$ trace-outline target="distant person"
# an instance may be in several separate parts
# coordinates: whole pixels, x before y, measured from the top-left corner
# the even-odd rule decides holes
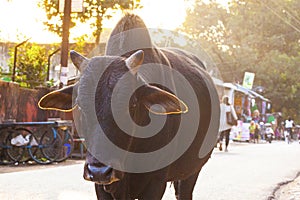
[[[260,134],[260,130],[259,125],[258,123],[255,123],[255,127],[254,138],[254,143],[259,143]]]
[[[285,140],[289,145],[292,135],[292,129],[295,125],[294,122],[290,116],[289,116],[287,120],[286,119],[284,124],[285,128],[285,133],[284,131],[285,135],[284,133],[285,139]]]
[[[252,119],[255,123],[259,123],[260,119],[260,114],[259,109],[258,111],[257,109],[253,111],[253,114]]]
[[[291,134],[292,133],[292,129],[295,125],[294,122],[291,117],[287,117],[289,118],[285,121],[285,130],[289,132]]]
[[[233,125],[228,124],[227,121],[227,113],[231,113],[235,120],[238,120],[237,115],[232,105],[230,104],[228,96],[224,95],[221,102],[220,107],[221,112],[220,113],[220,130],[219,128],[220,133],[219,140],[218,139],[219,146],[219,150],[222,151],[223,149],[222,144],[224,136],[225,138],[225,152],[227,152],[228,151],[229,139],[231,129]]]
[[[255,121],[252,120],[250,123],[249,130],[250,135],[250,139],[249,142],[251,142],[255,143],[255,139],[256,129],[257,127]]]
[[[300,145],[300,131],[298,131],[298,139]]]

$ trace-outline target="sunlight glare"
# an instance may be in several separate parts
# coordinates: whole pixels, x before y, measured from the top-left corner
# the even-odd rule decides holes
[[[179,26],[184,22],[186,14],[185,9],[185,1],[183,0],[175,0],[177,1],[171,0],[142,0],[141,3],[144,8],[145,9],[137,10],[135,13],[141,16],[145,21],[146,25],[150,28],[163,28],[173,30]]]
[[[20,42],[31,37],[30,41],[38,43],[58,43],[62,41],[56,34],[48,32],[42,22],[46,20],[46,16],[43,10],[36,5],[39,0],[0,0],[0,41],[7,41]],[[142,9],[133,11],[135,13],[141,16],[149,28],[159,28],[173,30],[179,26],[184,22],[186,14],[185,10],[187,1],[183,0],[141,0]],[[91,32],[88,24],[78,24],[78,26],[70,30],[70,41],[74,41],[73,38],[78,37],[84,34],[91,34]],[[113,28],[121,16],[121,12],[118,12],[114,17],[104,23],[104,28]]]
[[[59,37],[45,30],[45,28],[42,21],[46,18],[44,13],[37,5],[38,0],[14,0],[10,1],[4,0],[0,0],[0,20],[1,18],[0,25],[0,39],[6,41],[10,41],[19,42],[25,39],[32,38],[30,41],[41,43],[49,43],[56,42],[60,41]]]

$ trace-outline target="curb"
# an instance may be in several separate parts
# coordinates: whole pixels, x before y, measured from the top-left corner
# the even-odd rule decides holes
[[[294,178],[290,180],[285,181],[278,183],[276,187],[273,190],[271,194],[271,196],[270,194],[267,198],[267,200],[272,200],[276,199],[274,200],[278,199],[278,193],[282,187],[283,187],[293,182],[299,177],[300,177],[300,172],[298,172]]]

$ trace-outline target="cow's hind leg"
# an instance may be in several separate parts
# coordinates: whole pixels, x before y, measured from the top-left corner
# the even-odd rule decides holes
[[[111,197],[110,193],[105,192],[103,186],[104,185],[95,184],[95,188],[97,197],[98,200],[113,200],[112,195]]]
[[[175,192],[177,200],[192,200],[192,198],[194,187],[196,183],[199,173],[199,172],[194,174],[188,178],[184,180],[176,181],[174,183]]]

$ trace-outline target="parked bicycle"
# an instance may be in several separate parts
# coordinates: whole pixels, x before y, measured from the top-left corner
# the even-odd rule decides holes
[[[67,125],[62,126],[58,126],[52,122],[41,122],[29,123],[23,122],[25,123],[15,123],[9,126],[2,127],[0,130],[1,139],[0,152],[0,164],[7,164],[25,162],[32,160],[40,164],[49,164],[53,162],[61,162],[67,159],[71,154],[73,150],[74,144],[72,135]]]
[[[64,161],[70,157],[74,149],[74,140],[72,135],[70,131],[67,126],[62,126],[64,127],[58,127],[58,131],[57,131],[61,139],[62,143],[62,147],[58,153],[58,156],[55,161],[57,162],[61,162]]]

